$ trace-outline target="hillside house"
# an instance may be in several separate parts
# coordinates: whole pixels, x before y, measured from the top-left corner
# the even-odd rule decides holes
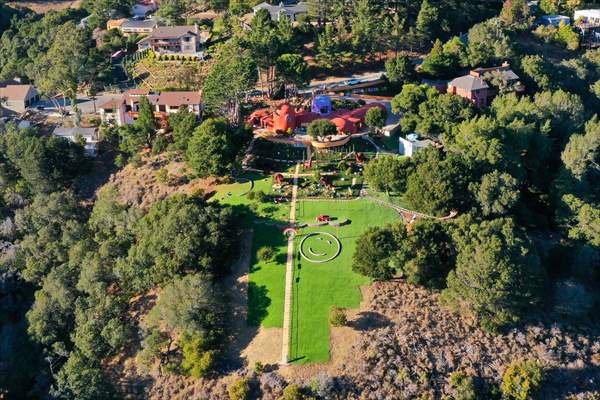
[[[200,119],[203,109],[200,93],[191,91],[154,92],[144,89],[135,89],[125,92],[121,98],[113,99],[99,106],[101,118],[103,122],[113,124],[120,126],[134,123],[137,118],[139,110],[139,103],[142,97],[147,97],[153,107],[154,115],[157,120],[166,121],[169,115],[175,113],[181,109],[186,108]]]
[[[158,20],[154,18],[139,20],[141,19],[127,19],[109,20],[107,23],[107,30],[113,29],[117,29],[125,36],[130,36],[135,34],[140,35],[148,35],[152,33],[158,26]]]
[[[503,83],[505,90],[520,92],[524,90],[523,86],[520,84],[518,75],[513,72],[508,63],[503,63],[500,67],[484,68],[479,68],[470,71],[468,75],[462,76],[454,79],[447,84],[447,92],[451,94],[460,96],[472,102],[475,106],[480,108],[487,107],[499,92],[499,88],[495,86],[491,82],[494,76],[500,79]]]
[[[82,142],[84,143],[84,151],[86,155],[93,157],[97,156],[97,149],[99,140],[97,128],[87,128],[75,127],[69,128],[59,127],[53,131],[52,135],[56,137],[61,137],[75,143]]]
[[[266,2],[263,2],[253,7],[253,11],[254,15],[261,10],[267,10],[269,13],[273,21],[279,21],[280,18],[284,17],[289,19],[290,21],[295,22],[300,16],[308,13],[308,3],[306,2],[291,3],[287,2],[281,2],[278,4],[270,4]]]
[[[201,31],[196,23],[195,25],[188,26],[158,27],[151,34],[138,42],[138,47],[140,51],[149,49],[158,55],[170,54],[179,55],[193,55],[201,58],[203,54],[201,50],[203,46],[208,40],[209,32]]]
[[[21,84],[17,82],[4,83],[0,82],[0,115],[4,113],[13,114],[23,113],[27,108],[32,106],[40,100],[40,94],[32,85],[26,84]]]

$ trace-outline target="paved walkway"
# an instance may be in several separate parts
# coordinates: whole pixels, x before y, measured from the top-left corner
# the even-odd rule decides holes
[[[293,279],[293,251],[294,237],[290,236],[288,239],[288,246],[286,268],[285,286],[284,309],[283,332],[282,358],[281,363],[285,365],[288,363],[289,359],[291,318],[292,299]],[[294,224],[296,217],[296,204],[298,185],[298,179],[300,168],[299,162],[296,166],[293,182],[291,206],[290,211],[290,224]]]

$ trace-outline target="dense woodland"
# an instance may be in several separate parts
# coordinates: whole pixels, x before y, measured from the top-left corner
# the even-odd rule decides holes
[[[398,278],[441,294],[443,304],[475,318],[484,329],[496,333],[537,320],[549,320],[570,326],[597,329],[600,279],[600,122],[597,113],[600,102],[600,50],[581,49],[577,35],[570,27],[531,30],[534,18],[524,0],[490,1],[310,0],[310,15],[294,26],[285,19],[276,24],[263,12],[251,21],[251,30],[242,29],[237,19],[256,3],[242,0],[195,2],[188,0],[163,0],[158,14],[172,24],[186,22],[186,11],[200,4],[222,12],[210,26],[219,42],[209,49],[213,65],[204,80],[203,98],[209,114],[200,125],[190,113],[180,112],[170,120],[171,137],[159,136],[148,100],[143,100],[136,124],[120,128],[103,127],[103,138],[116,149],[116,166],[139,163],[142,148],[156,154],[167,151],[186,161],[197,177],[228,175],[240,166],[240,155],[252,135],[241,122],[248,111],[245,94],[259,83],[274,97],[302,86],[317,74],[348,69],[361,64],[383,67],[394,94],[393,111],[403,115],[401,129],[438,140],[442,146],[421,152],[414,158],[380,157],[366,165],[365,176],[371,189],[403,196],[416,210],[441,217],[457,210],[459,216],[451,222],[420,220],[407,229],[401,224],[373,228],[362,234],[352,266],[355,271],[380,281]],[[0,398],[113,399],[121,396],[107,372],[106,362],[140,344],[138,360],[149,365],[159,360],[162,372],[195,377],[214,377],[220,371],[229,305],[222,285],[239,246],[240,210],[206,201],[202,194],[173,196],[144,210],[118,203],[112,188],[104,187],[93,204],[80,202],[76,182],[92,168],[80,144],[46,136],[36,129],[20,130],[11,124],[0,126]],[[93,28],[103,25],[114,8],[127,14],[126,1],[84,1],[81,9],[37,14],[0,3],[0,80],[18,76],[35,84],[44,95],[72,98],[78,92],[96,90],[114,82],[114,70],[107,58],[113,51],[136,43],[112,31],[99,48],[91,37]],[[422,85],[421,80],[453,78],[472,67],[496,65],[508,60],[527,88],[522,96],[503,90],[488,109],[477,109],[465,100]],[[130,300],[160,287],[161,294],[143,326],[129,312]],[[570,13],[584,2],[541,0],[541,13]],[[461,399],[500,398],[499,391],[476,394],[469,377],[455,376],[457,386],[465,388]],[[509,369],[508,376],[526,376],[534,387],[540,385],[539,369],[526,363]],[[504,398],[520,399],[523,394],[508,381],[501,388]],[[79,19],[90,14],[96,18],[87,29],[76,29]],[[309,42],[316,63],[309,66],[303,57]],[[418,69],[409,54],[425,54]],[[287,398],[302,398],[298,387]],[[318,398],[336,398],[335,390]]]

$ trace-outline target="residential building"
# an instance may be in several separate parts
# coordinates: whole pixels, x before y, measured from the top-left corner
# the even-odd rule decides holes
[[[158,23],[157,19],[153,18],[142,20],[138,20],[130,19],[126,21],[121,25],[120,30],[124,36],[129,36],[135,34],[142,35],[146,35],[150,34],[158,27]]]
[[[585,9],[583,10],[578,10],[574,12],[574,21],[581,23],[589,24],[598,26],[600,23],[600,9]]]
[[[140,51],[149,49],[158,55],[168,54],[191,55],[202,57],[202,47],[208,40],[209,35],[208,32],[200,31],[197,24],[189,26],[157,27],[150,35],[138,42],[138,47]]]
[[[175,113],[181,109],[186,108],[200,119],[203,109],[200,93],[191,91],[154,92],[144,89],[136,89],[125,92],[121,98],[113,99],[99,106],[102,122],[116,124],[120,126],[133,123],[137,119],[139,111],[139,104],[142,97],[147,97],[153,108],[155,118],[163,121],[167,120],[169,115]]]
[[[411,157],[419,151],[430,146],[434,144],[433,140],[427,139],[420,139],[418,134],[413,133],[406,136],[406,138],[402,137],[399,138],[399,154],[404,156]]]
[[[297,21],[299,16],[308,13],[308,2],[302,2],[294,3],[280,2],[279,4],[275,5],[264,2],[253,7],[254,16],[259,11],[264,9],[268,11],[273,21],[279,21],[280,18],[283,17],[287,18],[293,22]]]
[[[131,8],[131,14],[136,17],[144,18],[149,14],[157,10],[159,5],[157,0],[142,0],[135,3]]]
[[[124,36],[130,36],[135,34],[140,35],[148,35],[152,33],[158,26],[158,20],[154,18],[150,18],[146,19],[129,19],[109,20],[107,23],[107,30],[116,29],[120,31]]]
[[[561,23],[561,22],[566,25],[570,25],[571,21],[570,17],[562,15],[545,15],[541,17],[540,16],[539,22],[541,25],[559,27]]]
[[[40,101],[40,94],[32,85],[26,84],[21,84],[17,82],[4,83],[0,82],[0,110],[7,111],[10,113],[22,113],[29,107]]]
[[[513,72],[508,63],[503,63],[500,67],[484,68],[478,68],[472,71],[467,75],[456,78],[449,82],[447,86],[447,92],[451,94],[460,96],[470,101],[477,107],[487,107],[493,99],[499,92],[499,88],[494,86],[490,81],[493,76],[497,74],[505,86],[503,90],[520,92],[525,90],[519,81],[519,77]]]
[[[77,142],[84,141],[84,150],[86,155],[94,157],[97,155],[97,149],[99,140],[97,128],[88,128],[74,127],[70,128],[58,127],[53,132],[53,136],[60,137],[70,140],[72,142]]]

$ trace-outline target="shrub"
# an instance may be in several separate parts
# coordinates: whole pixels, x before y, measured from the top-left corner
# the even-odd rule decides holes
[[[257,252],[257,256],[258,260],[265,262],[272,260],[274,256],[274,249],[268,246],[264,246],[260,248],[259,248]]]
[[[165,136],[159,135],[161,136],[156,137],[152,145],[152,154],[156,155],[161,153],[166,150],[167,147],[169,143]]]
[[[249,398],[250,389],[249,378],[240,378],[228,386],[227,390],[230,400],[245,400]]]
[[[130,161],[133,166],[137,168],[141,167],[143,165],[143,161],[141,156],[139,153],[135,153],[130,159]]]
[[[246,194],[246,197],[250,200],[254,200],[256,196],[256,193],[254,191],[250,191],[250,192]]]
[[[303,399],[303,397],[300,386],[299,386],[295,384],[290,384],[292,385],[289,385],[284,389],[283,394],[280,400],[299,400]]]
[[[332,326],[338,327],[343,326],[347,324],[347,318],[345,313],[345,309],[340,307],[331,307],[330,312],[329,321]]]
[[[535,395],[541,386],[543,378],[543,372],[541,366],[535,360],[526,360],[511,364],[505,372],[502,379],[501,390],[502,394],[508,399],[521,400],[527,400],[531,398],[535,398]]]
[[[115,158],[114,163],[116,167],[121,168],[126,165],[126,161],[127,163],[125,156],[122,154],[118,154]]]
[[[260,361],[257,361],[254,366],[254,371],[256,374],[260,374],[264,371],[265,367]]]
[[[450,384],[452,391],[452,400],[477,400],[478,398],[474,377],[461,372],[457,371],[452,373],[450,377]]]
[[[198,334],[184,334],[180,340],[180,344],[182,349],[183,359],[181,363],[182,370],[192,377],[197,378],[205,377],[215,369],[218,353],[214,350],[203,350],[206,346],[206,342],[202,336]]]
[[[168,171],[164,168],[162,168],[157,171],[156,176],[157,181],[162,184],[168,184],[169,180],[169,175]]]
[[[260,190],[259,190],[255,192],[255,199],[260,202],[263,203],[267,202],[268,200],[268,196],[264,191]]]

